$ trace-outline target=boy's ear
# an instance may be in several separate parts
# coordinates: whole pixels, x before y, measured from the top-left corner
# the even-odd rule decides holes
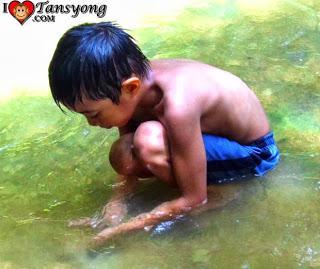
[[[131,96],[137,95],[136,94],[140,88],[141,84],[141,82],[139,78],[135,77],[132,77],[122,82],[122,86],[121,88],[122,94],[127,94]]]

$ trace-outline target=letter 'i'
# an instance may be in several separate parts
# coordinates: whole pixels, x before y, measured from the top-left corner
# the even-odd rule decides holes
[[[3,3],[3,13],[8,13],[8,9],[7,8],[8,4],[7,3]]]

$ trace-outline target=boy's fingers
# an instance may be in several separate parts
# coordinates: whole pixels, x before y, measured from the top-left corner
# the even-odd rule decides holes
[[[108,203],[103,209],[101,214],[97,214],[97,215],[91,218],[87,217],[69,221],[68,226],[69,227],[74,228],[85,227],[89,227],[95,229],[102,230],[109,226],[115,226],[121,223],[126,215],[127,213],[127,208],[125,204],[118,201],[113,201],[115,202]]]
[[[113,228],[106,228],[97,235],[94,237],[92,239],[89,244],[88,248],[92,250],[96,250],[106,245],[109,240],[116,235],[115,229]]]
[[[124,219],[127,214],[127,207],[125,203],[117,201],[114,201],[109,203],[103,208],[102,215],[102,223],[100,224],[107,226],[115,226],[120,224]]]
[[[99,231],[100,231],[108,227],[109,226],[111,226],[110,221],[109,223],[108,219],[106,219],[102,217],[98,220],[100,221],[96,221],[94,225],[92,225],[93,228]]]
[[[84,227],[93,227],[93,223],[94,219],[87,217],[86,218],[82,218],[75,220],[73,220],[69,221],[68,226],[69,227],[73,228]]]

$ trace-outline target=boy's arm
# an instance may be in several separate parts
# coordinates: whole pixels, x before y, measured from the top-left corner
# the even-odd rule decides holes
[[[117,181],[113,195],[106,205],[104,206],[100,216],[91,218],[90,217],[86,217],[74,220],[69,221],[68,226],[71,227],[88,227],[97,228],[108,226],[115,226],[122,222],[123,218],[126,216],[127,210],[126,201],[125,201],[129,194],[133,193],[136,187],[138,181],[137,177],[132,177],[120,175],[117,175]]]
[[[98,223],[98,225],[105,225],[105,224],[113,226],[117,225],[122,222],[123,218],[126,216],[127,212],[126,200],[135,190],[137,185],[138,179],[137,177],[120,175],[118,173],[116,181],[117,181],[114,192],[111,198],[108,202],[104,207],[101,214],[102,216],[101,223]]]
[[[113,226],[118,225],[122,221],[125,216],[127,212],[126,199],[129,195],[133,193],[136,188],[138,181],[138,177],[132,176],[127,176],[118,174],[116,178],[116,182],[114,191],[111,198],[108,202],[104,207],[99,218],[81,218],[77,220],[73,220],[69,222],[69,227],[79,227],[83,226],[96,228],[97,227]],[[135,126],[131,121],[126,126],[119,128],[119,136],[135,131]]]
[[[116,180],[115,190],[111,198],[108,202],[104,207],[102,211],[102,221],[105,220],[108,224],[113,226],[119,224],[123,219],[127,212],[125,201],[126,198],[135,191],[138,181],[138,177],[132,176],[127,176],[118,174]],[[135,128],[131,122],[123,127],[118,128],[119,132],[119,136],[132,132],[134,132]]]
[[[152,226],[163,221],[174,218],[179,215],[183,214],[206,202],[207,195],[206,176],[206,162],[204,146],[202,139],[199,114],[195,111],[189,111],[187,114],[179,112],[182,111],[188,111],[188,107],[181,108],[177,111],[169,111],[166,116],[166,120],[165,124],[167,131],[171,153],[171,158],[174,175],[177,183],[181,191],[181,197],[171,201],[163,203],[148,213],[138,215],[127,222],[112,228],[108,228],[99,233],[94,239],[93,246],[98,247],[111,238],[119,234],[141,229],[148,226]]]

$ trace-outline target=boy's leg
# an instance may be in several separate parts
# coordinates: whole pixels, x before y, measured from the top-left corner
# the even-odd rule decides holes
[[[139,125],[134,135],[133,140],[133,147],[134,153],[137,159],[144,167],[146,169],[152,173],[155,177],[173,187],[177,186],[176,182],[173,175],[171,166],[169,150],[166,133],[165,129],[161,123],[157,121],[148,121]]]
[[[122,136],[112,144],[109,155],[109,160],[111,165],[118,174],[116,180],[116,184],[114,184],[114,189],[112,197],[104,207],[100,215],[93,218],[83,218],[76,220],[69,221],[69,227],[84,227],[101,228],[105,226],[114,226],[121,223],[127,212],[126,200],[127,196],[133,193],[136,187],[138,177],[151,177],[152,175],[148,170],[143,168],[136,159],[133,153],[133,137],[134,133],[129,133]]]
[[[123,135],[117,140],[113,144],[110,150],[109,156],[109,160],[111,165],[116,172],[121,175],[130,176],[135,176],[141,178],[152,177],[153,175],[139,160],[136,155],[134,149],[133,141],[134,133],[128,133]]]
[[[207,180],[208,184],[215,184],[228,183],[247,180],[255,176],[262,176],[277,165],[280,155],[273,137],[273,132],[269,133],[248,145],[242,145],[237,142],[224,137],[208,134],[202,134],[204,144],[206,153],[207,165]],[[176,186],[176,182],[174,178],[170,160],[170,152],[167,140],[166,131],[160,122],[154,121],[149,121],[141,124],[137,129],[133,138],[134,152],[140,163],[156,177],[172,186]]]
[[[160,180],[172,186],[176,186],[177,185],[173,175],[171,166],[169,148],[165,129],[160,122],[154,121],[148,121],[139,125],[135,133],[126,134],[120,137],[112,146],[110,153],[110,163],[117,172],[130,178],[135,177],[150,177],[154,176]],[[217,208],[222,206],[237,197],[232,190],[229,196],[230,190],[235,188],[221,186],[220,188],[208,187],[208,204],[204,205],[200,211]],[[104,213],[108,215],[109,202],[105,208]],[[207,144],[204,138],[205,145]],[[78,226],[77,224],[72,226]]]
[[[156,177],[172,186],[177,186],[176,182],[172,173],[168,143],[165,129],[161,123],[156,121],[149,121],[140,125],[136,131],[134,137],[134,147],[137,156]],[[234,184],[230,185],[216,185],[208,186],[208,202],[196,209],[192,214],[197,214],[207,210],[221,208],[238,197],[242,188],[242,184]]]
[[[140,124],[135,133],[127,133],[114,142],[110,150],[109,159],[110,163],[114,169],[119,175],[118,177],[119,185],[113,196],[110,200],[104,207],[100,219],[83,218],[69,222],[69,226],[73,227],[86,226],[92,227],[113,226],[120,223],[126,213],[125,196],[134,191],[137,178],[153,177],[154,176],[172,186],[176,185],[172,176],[168,150],[167,141],[165,134],[165,130],[160,122],[151,121]]]

